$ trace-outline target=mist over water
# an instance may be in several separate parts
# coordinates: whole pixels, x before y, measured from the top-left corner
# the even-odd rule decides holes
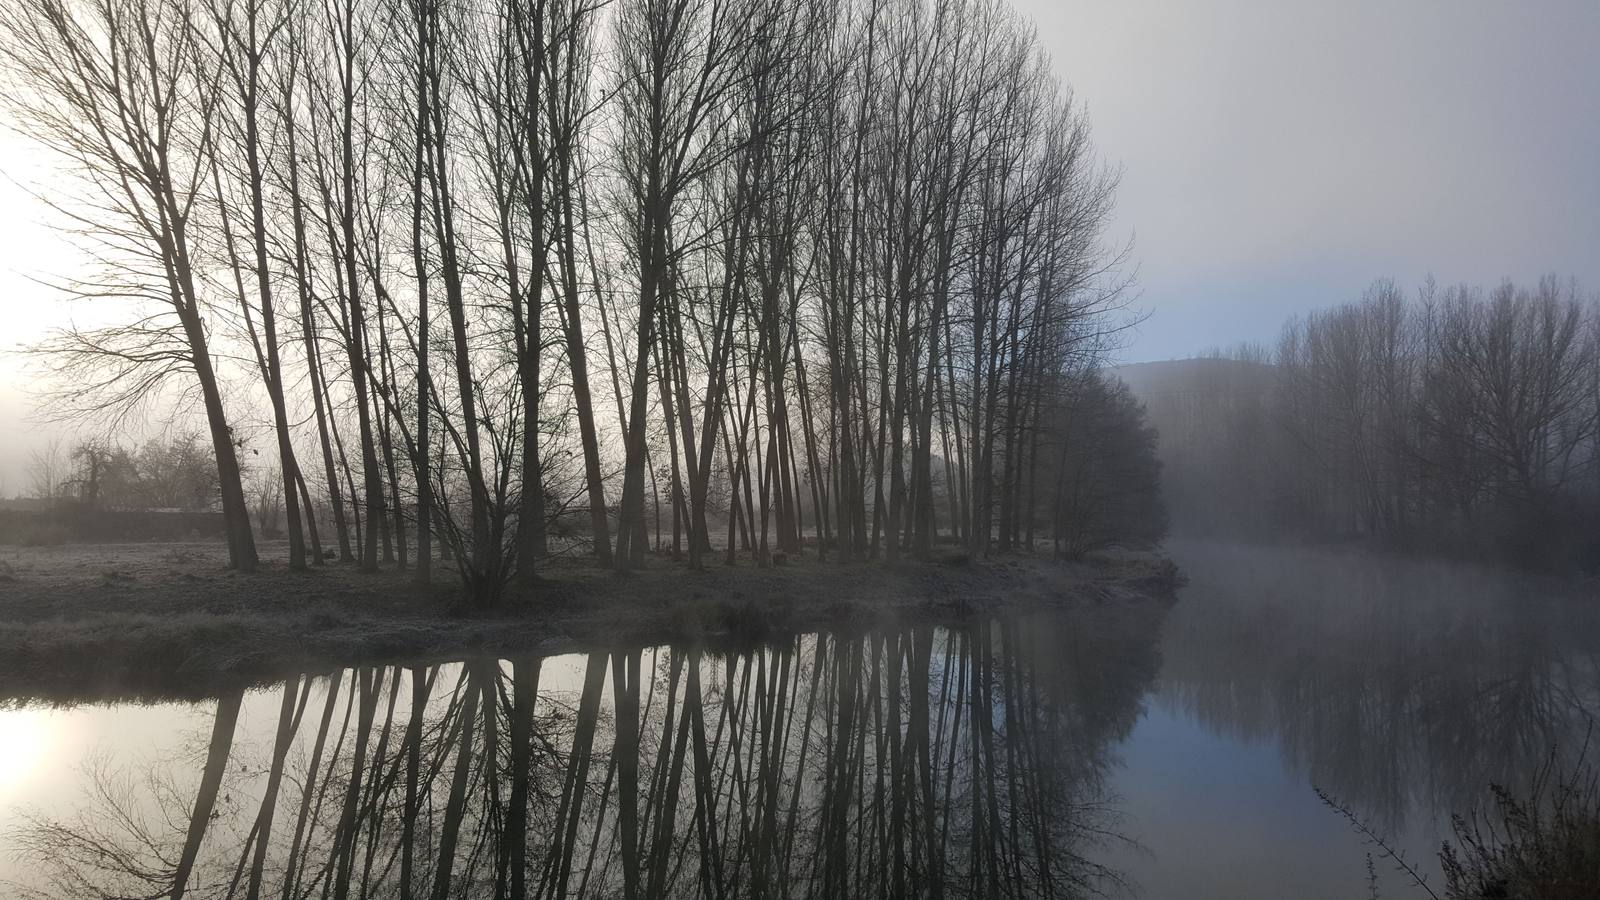
[[[1191,579],[1166,621],[1160,675],[1118,781],[1153,853],[1147,881],[1150,896],[1351,897],[1366,893],[1364,854],[1374,852],[1385,896],[1417,896],[1416,890],[1311,792],[1314,785],[1350,806],[1440,886],[1435,853],[1450,833],[1450,816],[1487,807],[1492,783],[1522,792],[1545,765],[1572,766],[1584,749],[1600,700],[1600,615],[1570,583],[1471,564],[1412,560],[1351,549],[1297,548],[1182,539],[1168,545]]]

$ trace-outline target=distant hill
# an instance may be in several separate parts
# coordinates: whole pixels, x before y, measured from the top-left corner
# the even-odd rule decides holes
[[[1236,396],[1258,394],[1270,388],[1277,368],[1268,364],[1213,357],[1194,358],[1131,364],[1110,368],[1108,372],[1126,383],[1136,396],[1148,404],[1160,399],[1179,396]]]
[[[1270,483],[1261,446],[1272,436],[1265,415],[1278,369],[1270,364],[1215,357],[1206,357],[1125,365],[1108,370],[1123,381],[1146,408],[1147,420],[1158,432],[1157,453],[1163,465],[1163,490],[1174,534],[1253,534],[1266,526],[1259,513],[1271,505],[1264,493]]]

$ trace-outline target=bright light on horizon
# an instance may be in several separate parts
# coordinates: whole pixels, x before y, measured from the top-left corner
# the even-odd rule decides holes
[[[62,716],[57,710],[27,708],[29,709],[0,710],[0,811],[7,811],[15,797],[20,795],[41,769],[47,755],[56,745],[58,719]]]

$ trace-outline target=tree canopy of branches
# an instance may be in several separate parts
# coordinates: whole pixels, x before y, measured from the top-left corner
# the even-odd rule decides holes
[[[237,455],[252,442],[275,449],[293,568],[336,556],[368,567],[414,564],[423,580],[442,540],[471,595],[487,604],[550,553],[590,552],[603,566],[638,567],[651,545],[700,567],[715,550],[768,563],[804,552],[840,559],[927,557],[944,541],[977,553],[1081,544],[1091,526],[1058,475],[1096,445],[1073,427],[1074,403],[1134,415],[1090,374],[1127,319],[1120,253],[1103,240],[1117,178],[1095,160],[1085,112],[1055,76],[1031,26],[998,0],[239,0],[17,0],[0,13],[0,57],[11,80],[13,119],[71,166],[78,190],[53,199],[98,253],[99,272],[66,285],[81,297],[127,299],[138,311],[113,328],[65,331],[42,350],[74,384],[73,411],[125,411],[173,388],[203,400],[236,567],[256,563]]]
[[[86,509],[167,509],[210,510],[218,499],[215,463],[200,434],[184,434],[164,441],[152,440],[133,451],[105,440],[85,440],[74,445],[64,461],[55,451],[35,455],[31,473],[37,499],[74,502]]]

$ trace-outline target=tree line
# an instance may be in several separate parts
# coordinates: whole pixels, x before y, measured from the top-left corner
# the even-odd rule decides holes
[[[102,439],[92,438],[79,441],[64,452],[58,441],[31,455],[28,468],[30,493],[35,499],[58,503],[69,503],[83,510],[124,509],[158,509],[209,510],[217,497],[216,466],[209,446],[198,433],[187,433],[160,440],[150,440],[134,449]]]
[[[1192,391],[1149,397],[1153,417],[1163,425],[1163,452],[1175,479],[1196,489],[1173,504],[1180,522],[1199,506],[1209,527],[1320,537],[1363,537],[1397,547],[1493,556],[1530,565],[1564,567],[1600,562],[1595,526],[1600,523],[1600,305],[1578,285],[1547,276],[1533,285],[1441,286],[1430,279],[1410,297],[1390,279],[1373,283],[1360,301],[1290,321],[1275,348],[1243,347],[1218,355],[1226,377]]]
[[[1085,112],[1053,75],[1031,25],[996,0],[156,0],[20,0],[0,13],[12,119],[72,170],[50,199],[97,263],[61,286],[84,298],[129,300],[136,312],[108,327],[67,329],[37,349],[71,391],[71,409],[104,417],[179,399],[204,411],[234,567],[257,565],[240,459],[252,440],[277,458],[292,568],[321,563],[326,548],[370,571],[392,559],[425,580],[442,541],[472,595],[489,602],[514,574],[535,572],[559,523],[603,566],[637,567],[655,539],[699,567],[719,548],[765,562],[798,554],[807,531],[818,555],[854,559],[929,556],[937,540],[983,555],[1073,533],[1074,408],[1110,402],[1095,365],[1126,320],[1120,253],[1102,240],[1116,179],[1094,156]]]

